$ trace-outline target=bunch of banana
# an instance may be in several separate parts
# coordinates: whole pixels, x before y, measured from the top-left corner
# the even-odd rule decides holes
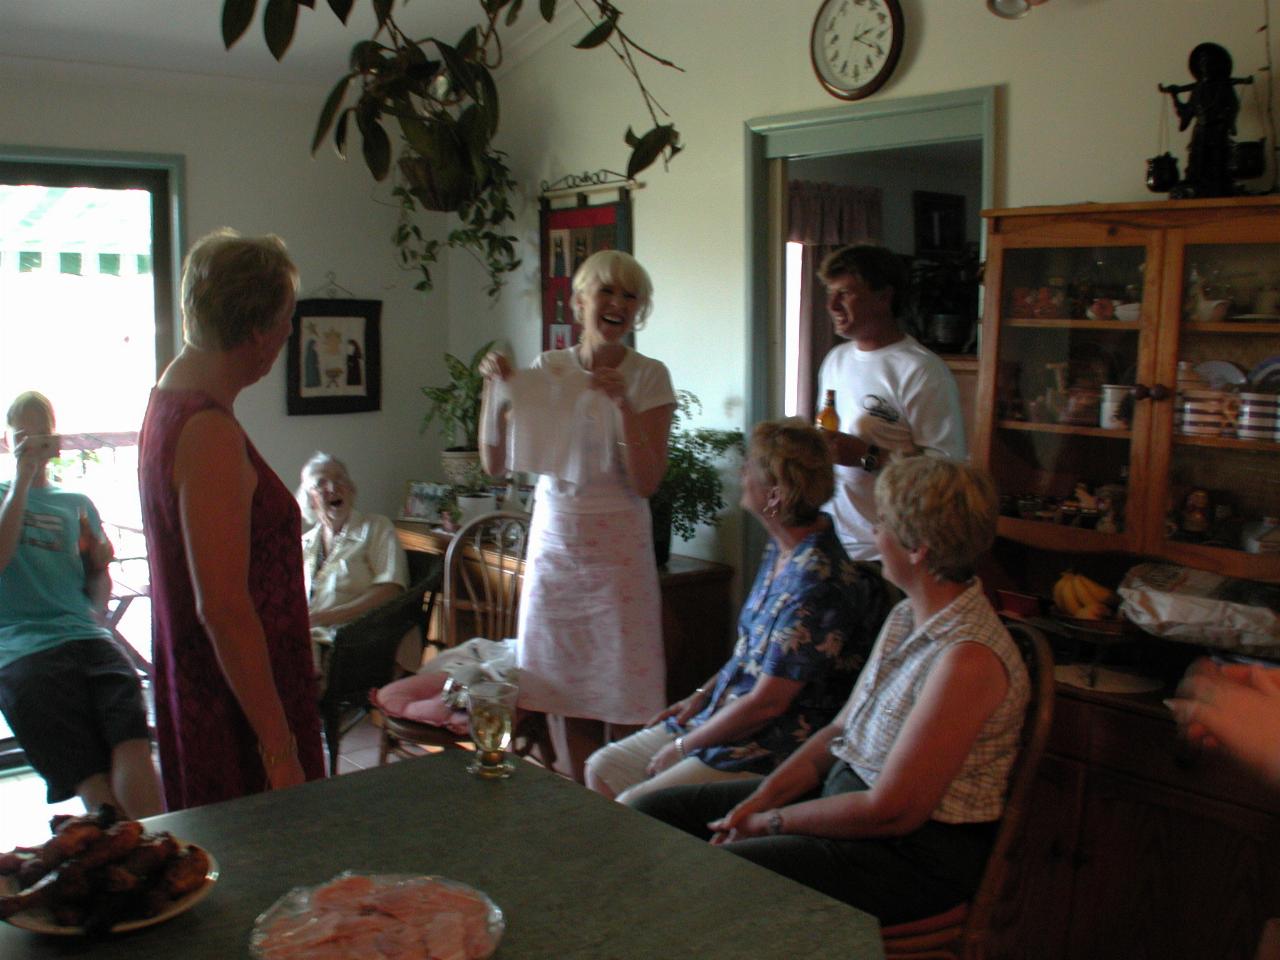
[[[1120,604],[1120,597],[1113,591],[1083,575],[1068,570],[1061,575],[1053,587],[1053,598],[1056,605],[1063,613],[1075,618],[1089,620],[1113,619],[1115,615],[1114,609]]]

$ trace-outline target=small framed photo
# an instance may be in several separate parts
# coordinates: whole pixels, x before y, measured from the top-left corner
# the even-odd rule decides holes
[[[440,521],[440,506],[448,492],[448,485],[426,481],[409,480],[406,484],[405,496],[399,519],[416,522],[435,523]]]
[[[963,253],[966,246],[965,196],[923,191],[913,191],[913,204],[916,256],[923,257]]]
[[[565,349],[574,346],[573,324],[552,324],[549,328],[549,348],[554,350]]]
[[[297,302],[287,354],[287,411],[289,415],[337,414],[380,410],[381,393],[380,340],[379,327],[382,301],[350,299],[304,299]]]

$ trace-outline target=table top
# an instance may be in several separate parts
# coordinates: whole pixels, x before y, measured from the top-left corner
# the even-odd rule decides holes
[[[253,919],[293,886],[320,884],[345,869],[371,873],[429,873],[448,877],[484,891],[504,910],[507,927],[494,960],[647,960],[666,958],[781,960],[883,958],[875,918],[668,827],[531,764],[521,763],[508,781],[480,781],[465,772],[468,752],[449,752],[151,819],[148,824],[204,846],[218,859],[222,875],[208,899],[164,924],[93,944],[74,939],[41,936],[0,923],[0,958],[91,956],[94,960],[172,958],[222,960],[245,956]]]

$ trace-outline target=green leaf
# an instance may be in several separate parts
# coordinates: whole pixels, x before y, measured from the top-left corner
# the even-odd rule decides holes
[[[625,143],[630,147],[634,148],[639,145],[640,139],[634,132],[632,128],[629,125],[624,136]]]
[[[321,113],[311,147],[311,153],[314,157],[317,150],[329,131],[345,97],[347,87],[351,78],[347,76],[334,86],[327,98]]]
[[[243,35],[250,25],[256,10],[257,0],[224,0],[221,25],[224,48],[229,49]]]
[[[274,58],[278,61],[283,58],[293,39],[298,12],[298,0],[268,0],[264,15],[263,27],[267,45]]]
[[[627,173],[628,178],[632,178],[652,164],[664,149],[674,143],[677,134],[673,125],[667,124],[658,126],[647,132],[634,147],[628,164]]]
[[[385,179],[389,172],[391,157],[391,147],[389,137],[379,121],[379,114],[377,110],[358,109],[356,115],[357,123],[362,135],[362,152],[366,165],[375,179],[380,182]]]
[[[540,0],[540,11],[544,21],[551,22],[554,18],[556,6],[556,0]]]
[[[523,0],[514,0],[508,9],[505,19],[505,25],[509,27],[515,25],[519,13],[522,6]]]
[[[332,11],[344,25],[346,24],[353,5],[353,0],[328,0],[328,5]]]
[[[383,59],[383,46],[372,40],[363,40],[358,42],[352,47],[349,59],[349,65],[352,70],[362,72],[373,70],[381,66]]]
[[[435,44],[440,51],[448,72],[454,83],[473,99],[477,99],[470,64],[460,55],[458,50],[442,41],[436,40]]]
[[[478,29],[474,26],[469,28],[458,43],[456,48],[459,55],[464,59],[472,62],[476,57],[479,45],[478,40]]]
[[[335,130],[334,137],[334,144],[336,152],[342,159],[346,160],[346,142],[349,119],[355,108],[349,108],[343,111],[339,117]]]
[[[373,5],[377,18],[377,22],[380,28],[384,25],[391,14],[394,0],[373,0]]]
[[[296,0],[300,6],[304,6],[310,9],[314,9],[315,4],[315,0]]]
[[[499,119],[499,99],[496,84],[489,70],[481,65],[477,65],[475,72],[479,95],[476,99],[482,110],[487,123],[489,140],[497,133]]]
[[[613,33],[616,23],[616,18],[611,16],[599,23],[573,46],[578,49],[591,49],[604,43]]]

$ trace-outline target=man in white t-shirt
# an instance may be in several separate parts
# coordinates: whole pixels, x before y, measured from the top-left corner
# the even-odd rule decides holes
[[[877,469],[893,454],[920,452],[964,461],[967,451],[958,391],[954,379],[942,360],[901,329],[897,318],[905,303],[910,280],[901,256],[879,245],[860,244],[838,249],[825,259],[818,273],[827,289],[828,307],[836,334],[849,342],[839,344],[826,355],[819,372],[819,400],[834,389],[841,431],[828,435],[836,471],[836,492],[825,509],[834,516],[836,531],[850,557],[856,560],[879,560],[873,534],[875,515],[873,488]]]

